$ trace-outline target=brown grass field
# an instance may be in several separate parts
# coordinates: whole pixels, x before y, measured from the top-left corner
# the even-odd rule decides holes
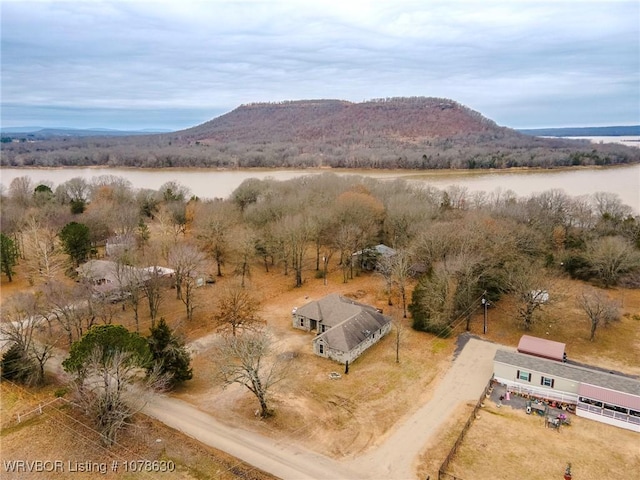
[[[160,478],[170,480],[199,480],[212,479],[231,480],[239,478],[255,480],[267,480],[275,478],[218,450],[205,446],[174,430],[141,415],[135,421],[135,427],[127,430],[113,447],[105,448],[100,442],[98,433],[87,425],[90,423],[63,401],[59,401],[44,407],[42,414],[34,413],[18,424],[16,414],[25,414],[52,400],[57,387],[52,385],[39,390],[25,388],[3,381],[0,385],[2,415],[0,425],[0,448],[2,461],[21,460],[62,461],[64,471],[57,473],[8,474],[4,462],[0,467],[0,478],[44,478],[89,480],[97,478],[114,479],[128,478],[135,479]],[[144,472],[126,473],[124,463],[139,460],[175,462],[175,470],[156,474]],[[107,463],[107,474],[70,472],[69,461],[73,467],[76,463]],[[116,473],[112,470],[113,462],[117,462],[119,466]]]
[[[287,378],[277,386],[271,399],[276,415],[266,421],[255,417],[256,400],[247,390],[235,385],[224,390],[212,380],[209,335],[217,331],[213,318],[220,288],[234,279],[230,275],[197,291],[199,306],[192,321],[187,324],[183,304],[176,300],[173,289],[166,293],[160,314],[189,341],[197,340],[198,352],[193,358],[194,378],[174,394],[225,422],[280,439],[287,439],[336,458],[349,458],[379,444],[396,424],[429,399],[439,377],[450,365],[456,338],[443,340],[411,329],[409,319],[403,321],[400,363],[395,363],[395,332],[391,333],[357,360],[340,380],[330,380],[328,374],[333,371],[344,373],[343,366],[311,354],[312,335],[291,328],[290,309],[332,292],[339,292],[378,307],[398,319],[402,317],[397,297],[389,308],[381,277],[367,273],[343,284],[341,271],[331,271],[326,286],[308,270],[303,288],[293,288],[294,276],[286,276],[278,269],[267,274],[259,263],[252,267],[250,288],[262,298],[264,320],[277,339],[279,352],[291,352],[293,359]],[[17,390],[2,384],[2,458],[28,458],[100,459],[112,454],[126,459],[128,450],[144,459],[172,458],[181,466],[181,476],[161,478],[269,478],[244,476],[229,457],[185,438],[181,434],[142,417],[120,437],[125,451],[104,452],[95,447],[96,432],[85,431],[90,441],[78,440],[76,418],[56,411],[17,426],[11,424],[12,417],[38,398],[52,399],[55,384],[40,392]],[[621,465],[638,466],[638,451],[627,447],[638,435],[582,419],[560,433],[530,426],[531,417],[502,409],[494,414],[482,412],[480,420],[474,424],[453,467],[465,480],[491,478],[553,478],[568,460],[574,463],[575,478],[618,478],[607,473],[620,470],[605,469],[602,476],[586,477],[580,459],[590,459],[593,442],[588,431],[607,430],[606,445],[628,452],[620,459]],[[575,305],[575,297],[584,286],[578,281],[558,280],[552,293],[553,298],[530,334],[567,343],[567,353],[572,359],[640,376],[640,290],[611,289],[607,293],[622,302],[623,319],[606,328],[599,328],[594,342],[589,342],[589,323]],[[462,405],[426,449],[419,467],[420,478],[437,478],[437,471],[474,406]],[[488,340],[515,347],[523,332],[513,320],[514,303],[507,297],[489,310]],[[12,284],[2,283],[1,303],[14,293],[28,287],[21,278],[19,270]],[[477,309],[470,331],[482,338],[482,313]],[[547,437],[565,439],[567,445],[555,444],[555,457],[539,446],[552,444]],[[132,311],[119,311],[117,321],[133,329]],[[494,463],[485,472],[473,462],[484,458],[483,451]],[[148,332],[148,312],[141,310],[141,334]],[[510,436],[493,442],[507,431]],[[550,470],[539,470],[547,462]],[[487,428],[475,437],[475,430]],[[156,444],[155,438],[168,439]]]
[[[594,480],[636,478],[640,469],[640,439],[637,433],[571,415],[571,425],[562,427],[559,431],[544,428],[544,419],[536,415],[528,415],[522,410],[513,409],[507,406],[498,409],[494,402],[489,401],[480,411],[448,469],[448,473],[465,480],[505,480],[519,478],[530,480],[544,480],[561,478],[567,463],[571,462],[573,478],[584,480]]]

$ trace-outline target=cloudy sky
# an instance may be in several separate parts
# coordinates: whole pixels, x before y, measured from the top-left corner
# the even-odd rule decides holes
[[[28,126],[137,129],[148,128],[181,129],[207,121],[244,103],[302,99],[333,98],[358,102],[374,98],[401,96],[431,96],[451,98],[478,111],[502,125],[518,128],[565,126],[627,125],[640,123],[640,1],[514,0],[496,1],[359,0],[149,1],[28,1],[1,0],[1,127]]]

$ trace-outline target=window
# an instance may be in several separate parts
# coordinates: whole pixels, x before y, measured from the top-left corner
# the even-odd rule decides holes
[[[552,388],[554,387],[554,379],[542,376],[541,379],[541,385],[544,386]]]
[[[523,371],[518,370],[517,373],[517,379],[529,382],[531,381],[531,373]]]
[[[579,401],[583,403],[596,406],[602,408],[603,405],[602,402],[601,402],[584,397],[579,397]]]
[[[604,403],[604,409],[612,410],[619,413],[628,414],[629,412],[630,411],[626,408],[615,405],[608,404]]]
[[[304,319],[300,318],[299,323],[300,321],[300,326],[303,327],[304,325]]]
[[[324,345],[321,343],[319,343],[319,352],[320,354],[324,354]]]

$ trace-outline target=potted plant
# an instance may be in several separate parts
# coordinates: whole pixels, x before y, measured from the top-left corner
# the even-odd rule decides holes
[[[571,468],[571,463],[568,463],[564,474],[564,480],[570,480],[572,479]]]

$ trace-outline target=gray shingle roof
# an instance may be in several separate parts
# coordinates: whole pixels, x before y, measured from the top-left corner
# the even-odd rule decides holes
[[[338,294],[331,294],[317,301],[311,302],[296,310],[296,314],[319,321],[331,328],[317,336],[314,341],[323,339],[328,347],[344,352],[350,351],[362,342],[369,336],[391,322],[391,318],[380,313],[374,307],[356,302]]]
[[[311,302],[297,309],[295,314],[321,322],[329,327],[333,327],[339,324],[345,320],[353,317],[361,312],[362,308],[368,307],[335,293],[323,297],[319,300]]]
[[[498,349],[495,354],[494,361],[516,367],[570,380],[581,383],[588,384],[630,394],[636,396],[640,396],[640,381],[629,377],[599,371],[555,361],[545,359],[524,354],[502,350]]]
[[[376,332],[392,320],[374,310],[373,312],[364,310],[354,317],[348,319],[328,330],[322,334],[317,336],[315,340],[323,339],[329,348],[345,352],[349,352],[371,335]]]

